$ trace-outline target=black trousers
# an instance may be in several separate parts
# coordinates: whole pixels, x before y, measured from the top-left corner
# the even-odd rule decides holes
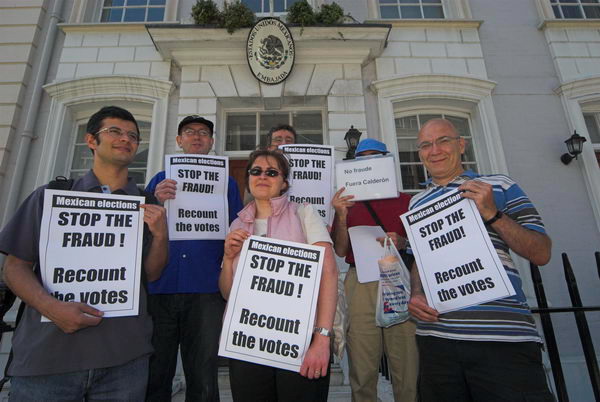
[[[417,336],[417,343],[419,351],[420,368],[419,387],[420,402],[504,402],[509,401],[554,402],[555,398],[549,391],[541,359],[540,345],[534,342],[496,342],[458,341],[429,336]]]
[[[152,343],[155,351],[150,360],[150,370],[146,402],[171,402],[172,382],[176,369],[178,350],[181,349],[182,362],[186,381],[186,402],[219,402],[218,375],[218,345],[225,302],[218,292],[208,294],[168,294],[148,295],[148,309],[153,318],[154,328]]]
[[[247,362],[239,360],[229,359],[229,366],[232,395],[235,402],[326,402],[328,397],[330,374],[330,366],[326,375],[317,379],[309,379],[295,372]]]

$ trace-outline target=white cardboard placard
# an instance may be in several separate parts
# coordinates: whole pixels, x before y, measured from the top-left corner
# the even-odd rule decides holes
[[[333,221],[333,209],[331,205],[331,200],[334,194],[334,169],[335,159],[333,146],[305,144],[290,144],[279,146],[289,158],[291,168],[289,181],[291,186],[288,193],[290,201],[296,202],[300,204],[305,203],[312,204],[327,225],[331,225]]]
[[[104,317],[134,316],[138,314],[139,306],[143,232],[143,211],[139,205],[144,203],[144,197],[46,189],[44,195],[44,207],[40,231],[39,253],[41,274],[43,285],[48,292],[59,300],[82,302],[90,305],[104,312]],[[48,321],[44,316],[42,321]]]
[[[419,207],[401,215],[415,259],[425,294],[429,305],[442,313],[451,311],[514,295],[515,291],[493,245],[475,204],[472,200],[464,198],[457,190],[445,194]]]
[[[231,291],[223,324],[218,355],[289,370],[299,372],[304,355],[309,347],[314,324],[325,249],[323,247],[256,236],[252,236],[243,244]]]
[[[396,171],[394,159],[391,155],[377,155],[370,157],[363,157],[348,161],[338,161],[335,166],[336,170],[336,182],[337,188],[345,187],[343,195],[354,195],[354,201],[393,198],[398,196],[398,191],[396,179]]]
[[[169,240],[223,240],[226,236],[229,225],[227,196],[229,175],[228,158],[219,156],[205,155],[165,155],[165,178],[177,181],[177,187],[176,198],[165,203],[167,211]]]

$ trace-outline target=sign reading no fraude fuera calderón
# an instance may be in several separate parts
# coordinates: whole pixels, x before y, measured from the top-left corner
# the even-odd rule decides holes
[[[336,182],[338,188],[346,187],[342,195],[354,195],[353,201],[393,198],[398,196],[398,192],[396,178],[396,170],[393,156],[389,155],[383,156],[378,155],[358,158],[350,161],[338,161],[335,166],[336,170]]]
[[[442,313],[513,295],[515,291],[492,243],[475,204],[472,200],[464,198],[456,189],[402,215],[401,218],[408,235],[426,297],[430,306]]]
[[[55,190],[45,190],[39,249],[41,276],[44,287],[53,296],[60,300],[86,303],[104,312],[104,317],[132,316],[138,314],[142,255],[143,225],[143,211],[139,206],[144,203],[144,197]]]
[[[324,255],[324,247],[255,236],[251,236],[244,244],[240,256],[231,291],[223,324],[218,355],[284,369],[299,372],[304,355],[309,347],[315,320],[316,309]]]

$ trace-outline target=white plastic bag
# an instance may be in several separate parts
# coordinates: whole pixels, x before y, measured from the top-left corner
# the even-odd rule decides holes
[[[404,322],[409,318],[408,305],[410,297],[410,275],[397,250],[390,238],[386,237],[384,244],[384,256],[378,262],[380,273],[376,311],[376,325],[385,328]]]

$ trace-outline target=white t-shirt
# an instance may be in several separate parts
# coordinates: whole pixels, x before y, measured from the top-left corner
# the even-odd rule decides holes
[[[297,210],[298,215],[302,224],[303,230],[307,240],[307,244],[313,244],[319,242],[323,242],[332,243],[332,241],[325,224],[315,209],[311,204],[300,204]],[[255,219],[253,235],[266,236],[267,230],[267,218]]]

